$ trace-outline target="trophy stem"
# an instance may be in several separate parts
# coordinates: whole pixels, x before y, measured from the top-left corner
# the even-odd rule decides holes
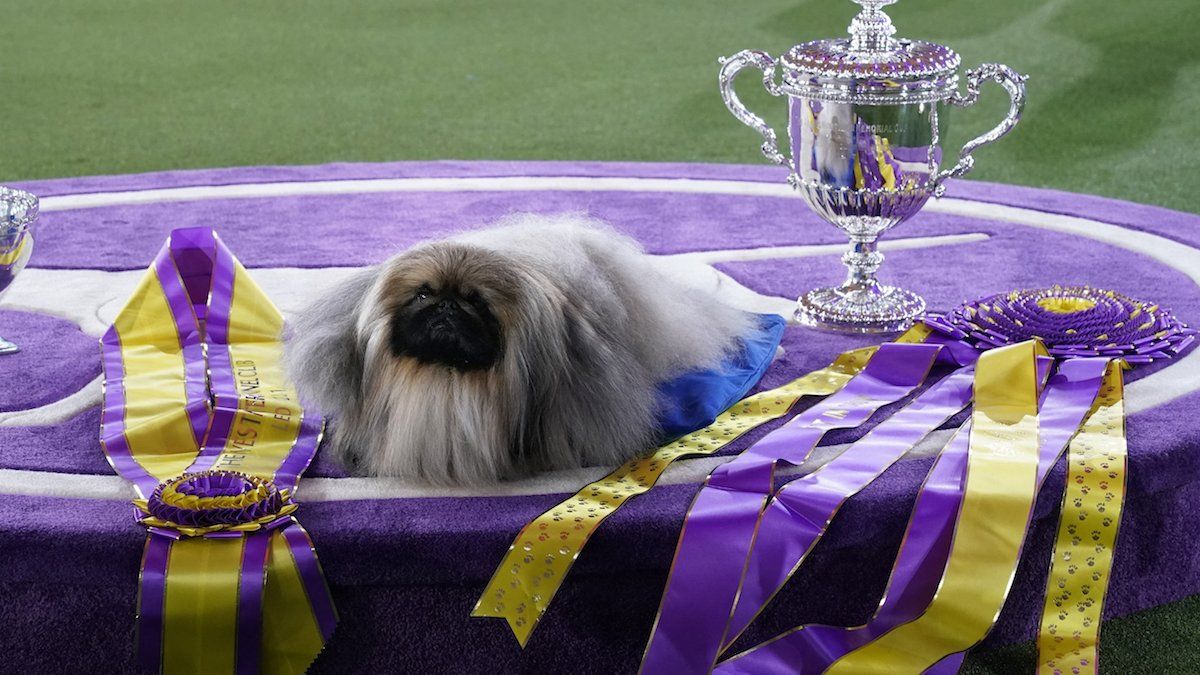
[[[862,333],[889,333],[903,330],[925,311],[925,303],[921,297],[910,291],[880,284],[875,276],[885,256],[877,250],[878,233],[851,235],[851,248],[841,257],[848,270],[847,278],[841,286],[813,290],[800,297],[796,317],[797,322],[811,327],[839,332]]]
[[[840,289],[847,292],[854,290],[877,290],[880,286],[875,276],[884,258],[883,254],[877,251],[878,236],[851,236],[851,249],[842,256],[842,260],[848,269],[848,277]]]

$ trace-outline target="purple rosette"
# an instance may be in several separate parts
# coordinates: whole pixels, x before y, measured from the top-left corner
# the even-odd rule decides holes
[[[1196,332],[1167,310],[1155,304],[1135,299],[1113,291],[1082,286],[1054,287],[1015,291],[988,296],[962,305],[944,314],[927,316],[924,321],[937,331],[981,349],[988,349],[1037,338],[1041,340],[1051,355],[1059,358],[1088,357],[1121,358],[1133,365],[1177,356],[1194,341]]]
[[[148,526],[173,530],[188,536],[198,536],[220,531],[245,532],[271,526],[291,513],[296,507],[287,490],[280,490],[272,481],[236,472],[215,470],[196,473],[188,473],[160,484],[147,500],[134,500],[143,515],[141,521]]]

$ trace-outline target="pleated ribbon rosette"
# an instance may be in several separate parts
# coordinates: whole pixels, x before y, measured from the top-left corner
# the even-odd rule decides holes
[[[280,364],[283,317],[210,228],[176,229],[101,341],[105,388],[100,440],[111,466],[137,490],[136,514],[148,533],[141,569],[137,624],[139,663],[145,671],[177,672],[300,673],[307,669],[333,631],[338,619],[311,540],[296,518],[295,488],[318,448],[324,424],[320,414],[301,405]]]
[[[1099,625],[1124,494],[1125,449],[1122,371],[1130,365],[1176,356],[1192,342],[1196,333],[1163,308],[1112,292],[1083,287],[1053,287],[990,296],[928,319],[891,344],[844,353],[828,366],[775,390],[758,393],[731,407],[710,425],[623,466],[537,518],[519,534],[476,607],[475,615],[504,617],[524,645],[592,532],[625,501],[648,490],[671,462],[682,456],[712,453],[750,429],[782,417],[804,396],[825,397],[711,473],[689,509],[641,667],[644,673],[955,672],[968,650],[988,634],[1007,596],[1031,520],[1033,505],[1053,464],[1067,452],[1067,484],[1039,637],[1039,668],[1046,673],[1095,673]],[[969,408],[971,417],[943,447],[920,489],[887,588],[873,617],[861,627],[800,626],[737,655],[728,650],[802,564],[844,504],[948,419]],[[857,428],[885,406],[903,404],[841,454],[814,471],[780,483],[777,468],[802,463],[829,430]]]

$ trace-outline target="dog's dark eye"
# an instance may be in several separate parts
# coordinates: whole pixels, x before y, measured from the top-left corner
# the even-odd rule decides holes
[[[477,309],[484,309],[487,307],[487,303],[481,294],[477,291],[471,290],[464,297],[465,300]]]
[[[417,290],[414,296],[416,300],[421,301],[427,300],[432,293],[432,289],[426,284],[422,284]]]

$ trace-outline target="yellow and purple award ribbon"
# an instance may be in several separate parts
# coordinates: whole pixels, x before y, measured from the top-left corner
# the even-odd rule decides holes
[[[740,455],[714,470],[696,497],[685,520],[656,621],[641,665],[644,672],[676,673],[709,672],[718,656],[762,511],[773,491],[775,470],[780,461],[800,465],[828,430],[858,428],[879,409],[906,397],[925,381],[941,348],[932,344],[888,344],[881,346],[863,370],[838,391],[763,438]]]
[[[859,627],[802,626],[714,666],[721,673],[798,672],[956,672],[966,651],[989,632],[1007,595],[1041,483],[1091,408],[1084,434],[1119,371],[1113,359],[1141,362],[1177,355],[1193,338],[1193,331],[1158,307],[1103,290],[1054,287],[992,296],[929,321],[938,332],[929,342],[953,348],[957,364],[966,364],[962,349],[983,351],[975,376],[974,417],[940,454],[920,492],[885,595],[873,619]],[[653,660],[655,633],[642,668],[648,672],[704,672],[798,568],[844,500],[867,484],[940,416],[952,414],[970,399],[961,383],[967,373],[962,369],[944,378],[824,467],[783,486],[767,503],[743,567],[734,609],[729,615],[716,606],[681,624]],[[1060,631],[1070,621],[1071,633],[1058,636],[1056,658],[1073,658],[1072,666],[1095,664],[1094,644],[1121,495],[1112,482],[1123,477],[1119,450],[1110,439],[1101,458],[1093,451],[1089,471],[1103,469],[1107,488],[1080,489],[1065,502],[1060,548],[1083,545],[1094,549],[1087,575],[1064,579],[1073,569],[1058,560],[1080,554],[1076,550],[1057,554],[1051,582],[1058,608],[1079,588],[1072,609],[1075,615],[1042,622]],[[1040,385],[1051,370],[1052,359],[1033,356],[1043,349],[1038,338],[1047,337],[1058,366],[1038,401]],[[723,570],[707,572],[711,578],[737,575],[738,565],[732,560],[712,562]],[[1095,520],[1087,542],[1070,523],[1087,518]],[[1093,425],[1113,435],[1115,405],[1104,405],[1107,423]],[[1087,479],[1082,451],[1070,479],[1084,485]],[[720,649],[714,651],[710,637],[728,616]],[[1048,659],[1043,646],[1043,670],[1057,672]],[[711,591],[697,584],[698,594]]]
[[[826,672],[865,673],[922,672],[948,655],[964,650],[983,637],[1003,603],[1018,561],[1026,527],[1035,500],[1039,442],[1037,353],[1044,350],[1038,342],[1029,341],[988,351],[981,356],[977,366],[967,468],[956,529],[939,588],[921,616],[900,625],[834,662]]]
[[[716,673],[785,672],[822,673],[839,658],[883,635],[898,626],[918,618],[932,599],[942,578],[963,496],[962,490],[970,447],[969,443],[971,426],[969,421],[952,439],[940,454],[920,490],[882,602],[873,617],[864,625],[851,628],[817,625],[799,627],[719,664]],[[1089,407],[1108,361],[1104,359],[1079,359],[1061,366],[1043,391],[1039,428],[1038,481],[1043,480]],[[1039,359],[1039,379],[1049,373],[1049,359]]]
[[[867,486],[920,441],[970,404],[974,371],[972,367],[963,367],[951,373],[923,392],[911,403],[883,421],[844,452],[812,472],[789,482],[779,489],[763,511],[737,596],[737,600],[722,645],[722,650],[727,649],[787,582],[821,538],[844,502]]]
[[[304,408],[282,372],[280,339],[282,316],[210,228],[176,229],[101,342],[105,382],[101,440],[110,463],[141,495],[135,503],[149,532],[142,563],[138,608],[139,661],[145,670],[168,672],[303,672],[319,652],[336,624],[336,614],[310,539],[295,517],[294,495],[299,478],[315,454],[324,424],[320,416]]]
[[[862,370],[876,350],[875,346],[848,351],[838,356],[830,365],[807,374],[780,387],[754,394],[721,413],[712,424],[667,444],[646,456],[632,459],[531,521],[516,537],[475,606],[472,616],[504,618],[520,644],[524,646],[589,539],[603,521],[630,499],[651,489],[670,464],[681,457],[714,454],[752,429],[785,416],[798,400],[806,396],[825,396],[835,393]],[[932,329],[919,324],[895,340],[900,343],[921,343],[929,337]]]
[[[1067,483],[1039,638],[1039,669],[1045,673],[1094,672],[1099,668],[1097,648],[1102,605],[1111,571],[1112,553],[1123,500],[1126,468],[1121,375],[1119,369],[1110,367],[1093,409],[1070,448]],[[928,322],[941,333],[985,349],[1035,335],[1045,340],[1051,354],[1065,361],[1061,369],[1078,357],[1101,357],[1132,365],[1173,358],[1194,342],[1196,331],[1161,306],[1112,291],[1083,286],[1053,287],[1000,294],[969,303]],[[1073,559],[1081,544],[1092,550],[1083,557],[1086,575],[1075,575],[1080,563]],[[1086,534],[1090,543],[1077,542],[1080,522],[1091,524]],[[1093,490],[1089,483],[1099,469],[1102,477]],[[1097,459],[1095,452],[1109,453]],[[1104,421],[1097,428],[1094,418]]]

